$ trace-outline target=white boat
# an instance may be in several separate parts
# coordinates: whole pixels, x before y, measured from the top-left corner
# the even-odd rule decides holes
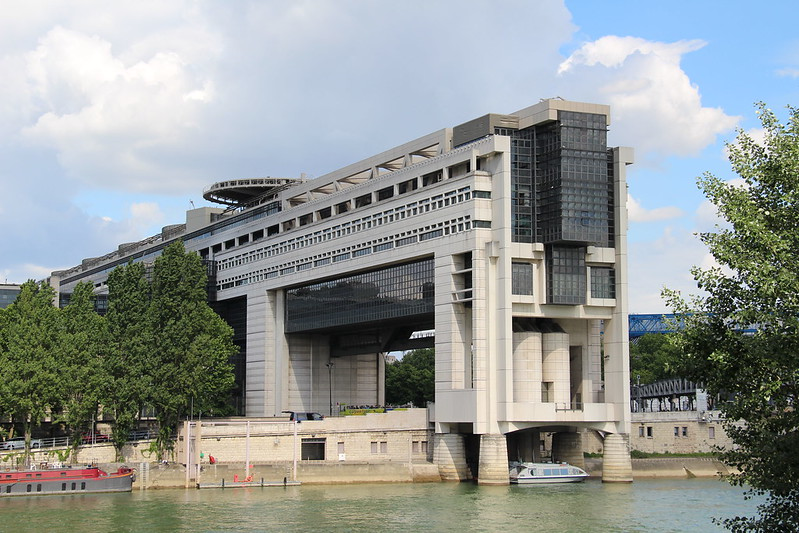
[[[566,463],[540,463],[518,462],[510,462],[509,467],[510,483],[523,484],[569,483],[576,482],[581,482],[589,476],[585,471],[578,467],[570,465]]]

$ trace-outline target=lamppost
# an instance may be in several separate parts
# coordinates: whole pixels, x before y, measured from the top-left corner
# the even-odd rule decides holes
[[[329,414],[331,417],[333,413],[332,390],[332,371],[334,367],[334,363],[331,361],[325,364],[328,369],[329,377]]]

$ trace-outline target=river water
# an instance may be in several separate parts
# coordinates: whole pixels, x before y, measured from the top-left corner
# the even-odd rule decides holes
[[[742,490],[717,480],[698,479],[640,480],[632,484],[606,484],[593,480],[578,484],[492,487],[467,483],[322,485],[230,489],[152,490],[120,494],[25,497],[0,500],[0,532],[168,532],[177,531],[232,532],[284,531],[354,532],[365,531],[428,532],[449,531],[465,533],[476,532],[554,531],[559,532],[647,532],[724,531],[711,522],[711,518],[754,513],[756,501],[744,501]]]

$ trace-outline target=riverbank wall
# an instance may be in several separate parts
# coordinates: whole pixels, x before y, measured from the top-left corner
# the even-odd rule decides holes
[[[249,474],[253,483],[278,484],[298,481],[302,484],[402,483],[441,482],[437,466],[431,463],[333,463],[323,462],[311,463],[298,463],[295,477],[292,463],[262,464],[251,464],[248,472],[244,463],[202,465],[198,479],[200,483],[221,485],[224,481],[225,487],[233,487],[245,480]],[[669,478],[718,478],[732,472],[724,464],[714,458],[696,457],[632,459],[634,479]],[[125,463],[129,466],[136,466],[137,480],[134,484],[134,490],[195,487],[198,481],[193,477],[189,480],[185,467],[180,464],[141,463],[137,465]],[[586,471],[595,479],[602,479],[602,460],[598,458],[586,458]],[[110,470],[116,470],[118,463],[100,465]]]

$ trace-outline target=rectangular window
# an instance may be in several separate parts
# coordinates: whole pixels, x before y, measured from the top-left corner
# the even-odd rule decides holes
[[[674,436],[677,437],[679,436],[679,429],[681,429],[677,426],[675,426],[674,429]]]
[[[647,429],[647,438],[652,438],[653,436],[653,427],[651,426],[649,426],[645,429]]]
[[[428,240],[434,238],[441,237],[443,234],[443,230],[441,229],[431,231],[427,232],[420,235],[420,240],[423,241]]]
[[[377,454],[378,452],[378,442],[376,441],[372,441],[371,444],[371,453],[373,454]]]
[[[380,453],[382,454],[386,454],[388,453],[387,446],[387,441],[381,441],[380,444]]]
[[[708,437],[711,439],[715,439],[715,427],[711,426],[709,427],[708,428]]]
[[[688,429],[687,427],[682,427],[682,437],[687,437]]]
[[[533,265],[529,263],[522,263],[512,262],[512,294],[521,295],[533,295]]]
[[[326,438],[303,438],[301,441],[301,460],[325,460],[325,446]]]
[[[615,298],[615,270],[611,268],[597,267],[591,267],[591,298],[603,298],[610,299]]]
[[[639,437],[644,437],[645,435],[645,428],[644,426],[640,426],[639,429]]]
[[[340,441],[340,442],[337,443],[337,453],[341,454],[345,453],[345,443]]]

